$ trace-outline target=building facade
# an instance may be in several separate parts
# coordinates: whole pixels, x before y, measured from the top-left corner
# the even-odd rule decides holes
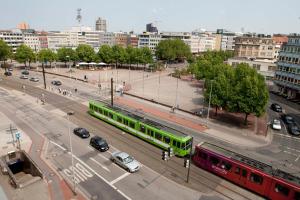
[[[99,17],[96,21],[95,28],[96,31],[100,31],[107,32],[107,24],[105,19]]]
[[[274,82],[277,87],[276,90],[285,95],[289,98],[293,99],[295,98],[300,99],[299,90],[300,92],[300,35],[294,34],[288,36],[288,42],[282,45],[281,51],[280,51],[277,64],[277,70],[275,73],[275,77]]]
[[[242,36],[236,37],[235,40],[235,45],[234,50],[235,52],[235,56],[240,57],[252,58],[265,59],[272,59],[276,58],[275,51],[276,53],[276,45],[271,36],[266,36],[262,34],[257,35],[253,34],[245,34]]]
[[[32,49],[35,53],[39,52],[41,48],[40,48],[41,46],[39,38],[37,34],[33,33],[24,32],[23,35],[23,40],[24,44]]]
[[[11,47],[13,53],[15,53],[17,48],[22,44],[24,43],[23,38],[23,33],[18,29],[14,30],[4,30],[0,31],[0,39],[4,41],[7,45]]]
[[[151,52],[154,52],[156,47],[159,43],[162,40],[161,35],[160,35],[156,33],[145,32],[143,33],[138,35],[139,40],[138,43],[138,48],[147,47],[153,51]]]
[[[158,30],[156,26],[155,27],[153,23],[150,23],[146,25],[146,32],[157,33],[158,33]]]

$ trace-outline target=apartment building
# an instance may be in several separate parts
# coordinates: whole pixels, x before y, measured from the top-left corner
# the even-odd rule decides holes
[[[23,35],[22,33],[23,39],[23,43],[27,46],[29,47],[36,53],[40,51],[41,47],[40,41],[38,35],[34,32],[36,31],[30,31],[26,30],[28,31],[23,31]]]
[[[295,98],[300,99],[299,90],[300,92],[300,35],[296,34],[292,34],[288,36],[288,41],[282,45],[281,50],[279,54],[277,65],[277,69],[275,73],[275,77],[274,82],[276,86],[276,88],[280,93],[285,95],[289,98],[293,99]]]
[[[232,51],[234,50],[235,42],[235,38],[241,34],[232,32],[222,29],[217,29],[216,36],[215,50],[219,51],[220,50],[225,51],[227,50]]]
[[[161,40],[162,40],[161,35],[156,33],[145,32],[143,33],[138,35],[139,40],[138,43],[138,48],[147,47],[153,51],[151,52],[154,52],[156,47]]]
[[[24,43],[23,39],[23,35],[21,31],[22,30],[16,29],[12,30],[0,30],[0,39],[7,43],[7,45],[11,47],[13,53],[15,53],[17,48],[22,44]]]

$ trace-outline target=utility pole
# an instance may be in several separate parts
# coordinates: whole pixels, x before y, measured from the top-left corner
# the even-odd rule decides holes
[[[15,127],[14,129],[11,123],[10,126],[8,130],[5,130],[10,133],[12,137],[12,143],[14,147],[15,145],[15,140],[14,135],[14,131],[18,131],[17,130]]]
[[[44,89],[46,89],[46,82],[45,75],[44,62],[42,62],[42,67],[43,75],[44,85]]]
[[[113,108],[113,78],[111,78],[111,105]]]

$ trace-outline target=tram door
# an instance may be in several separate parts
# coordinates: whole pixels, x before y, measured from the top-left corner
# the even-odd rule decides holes
[[[243,186],[245,186],[247,183],[247,170],[238,166],[235,168],[234,175],[234,181]]]

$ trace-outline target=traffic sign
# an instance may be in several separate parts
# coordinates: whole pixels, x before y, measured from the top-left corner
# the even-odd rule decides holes
[[[15,135],[16,139],[20,139],[20,132],[16,132]]]

